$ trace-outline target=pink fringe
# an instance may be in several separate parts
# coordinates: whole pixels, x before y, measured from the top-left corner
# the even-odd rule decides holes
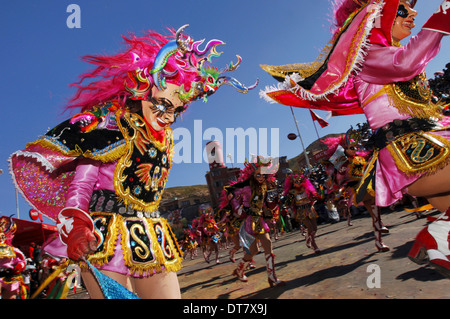
[[[315,197],[319,196],[315,188],[309,179],[305,177],[301,185],[305,190],[309,198]],[[292,188],[293,186],[293,178],[300,176],[297,174],[292,174],[287,177],[285,181],[283,195],[287,195]]]

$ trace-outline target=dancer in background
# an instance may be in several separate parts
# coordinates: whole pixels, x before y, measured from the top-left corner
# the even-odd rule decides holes
[[[284,82],[280,87],[267,89],[261,94],[268,99],[283,104],[334,111],[343,114],[364,113],[374,133],[373,138],[375,145],[374,154],[366,169],[358,196],[362,199],[366,190],[374,191],[376,206],[389,206],[403,197],[403,193],[426,198],[431,205],[444,213],[420,232],[408,256],[418,264],[427,260],[445,275],[450,277],[450,187],[449,172],[450,145],[449,120],[442,113],[443,105],[435,104],[424,71],[427,65],[437,54],[444,36],[450,34],[450,20],[448,16],[449,0],[443,1],[419,32],[403,46],[400,42],[411,35],[411,31],[415,26],[414,20],[418,13],[413,9],[417,0],[343,0],[338,2],[335,12],[336,28],[329,47],[320,60],[312,64],[288,68],[284,66],[277,67],[263,66],[264,69]]]
[[[283,195],[285,198],[285,205],[290,206],[296,219],[301,226],[303,223],[306,228],[306,243],[307,247],[313,249],[315,253],[320,253],[320,249],[319,249],[315,239],[317,230],[317,221],[318,215],[314,207],[314,205],[318,195],[316,190],[308,178],[303,173],[294,173],[286,177]]]
[[[204,258],[207,263],[210,263],[210,256],[214,250],[216,257],[216,264],[220,264],[219,255],[219,247],[220,235],[219,228],[214,218],[214,212],[212,207],[208,204],[202,204],[199,208],[198,226],[198,230],[200,234],[200,244]]]
[[[244,249],[244,254],[233,274],[240,280],[244,282],[248,281],[245,271],[250,265],[253,258],[258,252],[257,242],[259,241],[264,251],[268,281],[271,287],[286,284],[278,279],[275,273],[275,256],[273,252],[270,236],[270,229],[267,223],[273,218],[272,214],[266,215],[269,210],[263,208],[267,203],[267,194],[269,185],[275,181],[275,174],[277,169],[274,165],[258,156],[255,163],[246,163],[244,168],[241,172],[237,182],[225,187],[225,197],[230,201],[235,200],[235,204],[241,212],[240,215],[243,219],[239,231],[239,235],[240,243]]]
[[[181,268],[182,253],[167,221],[159,216],[158,208],[172,164],[174,142],[171,126],[192,101],[205,100],[223,84],[230,84],[244,93],[250,90],[234,79],[222,75],[227,71],[234,71],[241,61],[240,56],[236,64],[232,63],[222,70],[210,66],[211,58],[220,56],[215,49],[224,42],[212,39],[200,49],[202,42],[183,35],[184,26],[177,31],[171,29],[169,37],[149,30],[142,36],[133,35],[124,38],[126,49],[114,55],[86,56],[84,60],[94,65],[94,69],[82,75],[80,81],[73,85],[77,90],[67,109],[80,109],[80,113],[52,129],[24,150],[13,154],[10,161],[14,182],[27,200],[36,209],[57,222],[61,242],[53,242],[46,247],[47,251],[64,254],[76,261],[87,261],[97,268],[83,268],[82,277],[92,299],[105,298],[105,293],[97,283],[97,269],[141,298],[181,298],[176,272]]]
[[[385,252],[391,249],[383,243],[382,234],[389,232],[388,228],[383,225],[381,219],[381,211],[375,204],[374,193],[367,193],[358,203],[356,200],[356,189],[362,179],[365,168],[369,159],[371,158],[372,152],[368,150],[361,150],[359,143],[359,132],[351,128],[344,134],[338,137],[329,137],[321,142],[327,145],[328,157],[327,165],[325,165],[329,178],[328,184],[331,192],[339,192],[343,189],[348,195],[348,199],[346,203],[348,217],[350,214],[350,207],[353,205],[363,205],[371,215],[375,238],[375,246],[378,251]]]
[[[12,240],[17,227],[12,218],[3,217],[0,218],[0,295],[1,299],[23,299],[27,298],[27,289],[23,278],[22,273],[27,265],[27,262],[25,256],[22,251],[12,245]]]

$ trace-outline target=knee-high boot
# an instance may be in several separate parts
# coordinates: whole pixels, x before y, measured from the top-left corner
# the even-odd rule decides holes
[[[285,282],[278,279],[275,273],[275,268],[274,259],[275,255],[273,253],[265,255],[267,272],[268,276],[268,280],[269,284],[271,287],[276,286],[281,286],[285,285]]]
[[[238,264],[237,268],[233,271],[233,275],[237,277],[240,281],[245,282],[249,281],[248,280],[247,276],[245,275],[245,271],[248,267],[251,261],[246,261],[243,259],[241,259]]]
[[[384,244],[382,240],[383,226],[381,220],[380,212],[377,206],[372,206],[372,219],[374,231],[375,239],[375,245],[379,252],[380,251],[385,252],[391,250],[388,246]]]

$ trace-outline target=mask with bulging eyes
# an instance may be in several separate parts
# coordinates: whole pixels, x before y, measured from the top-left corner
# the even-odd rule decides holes
[[[175,119],[187,108],[184,106],[175,107],[169,100],[165,99],[157,99],[149,96],[148,101],[152,103],[152,107],[151,105],[152,110],[156,111],[158,118],[162,116],[166,113],[173,113]]]
[[[409,12],[407,8],[402,4],[400,4],[398,9],[396,17],[407,18],[409,16]]]

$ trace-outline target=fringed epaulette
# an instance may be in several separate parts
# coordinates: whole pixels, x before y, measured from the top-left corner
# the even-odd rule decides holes
[[[67,156],[80,157],[88,158],[105,162],[109,162],[118,159],[125,154],[126,148],[126,144],[122,133],[117,127],[118,107],[113,103],[108,103],[100,107],[96,107],[89,111],[77,114],[71,118],[58,125],[34,142],[29,144],[39,144],[45,147],[59,152]]]

